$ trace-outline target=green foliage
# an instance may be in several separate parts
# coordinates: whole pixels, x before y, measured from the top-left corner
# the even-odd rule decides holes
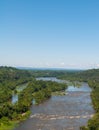
[[[80,130],[90,130],[84,126],[82,126],[81,125]]]
[[[97,114],[95,114],[93,118],[88,121],[88,125],[87,129],[90,130],[99,130],[99,113]]]
[[[10,67],[0,67],[0,103],[9,102],[7,101],[11,100],[12,94],[12,90],[15,90],[17,85],[28,82],[30,79],[31,81],[31,75],[28,71],[20,70]]]
[[[33,99],[35,99],[37,104],[38,104],[51,97],[51,92],[64,90],[67,86],[63,84],[55,83],[57,82],[45,81],[36,81],[33,77],[33,73],[31,73],[27,71],[23,70],[19,70],[11,67],[0,67],[0,125],[2,125],[0,128],[2,128],[2,129],[8,126],[10,126],[10,123],[14,120],[23,120],[29,115],[28,112],[32,103]],[[16,94],[18,94],[18,102],[17,102],[14,104],[11,103],[12,94],[13,92]],[[21,91],[17,90],[20,88],[20,84],[22,86],[22,90]],[[24,84],[28,83],[27,84],[25,87]],[[23,84],[23,87],[22,85]]]
[[[6,117],[2,117],[0,120],[0,125],[5,124],[5,125],[9,125],[10,123],[8,118]]]
[[[16,86],[21,84],[29,82],[31,80],[32,76],[28,71],[21,70],[15,69],[17,68],[7,67],[0,67],[0,130],[4,130],[7,126],[7,129],[11,129],[14,123],[12,123],[12,120],[18,120],[22,118],[23,118],[22,113],[22,112],[28,110],[28,109],[23,110],[23,111],[19,112],[19,106],[20,108],[19,104],[15,105],[14,106],[11,102],[13,90],[16,94],[17,93],[16,88]],[[22,105],[24,105],[23,103]],[[25,107],[27,107],[26,105]]]
[[[19,96],[19,102],[24,102],[26,105],[27,103],[28,108],[30,106],[33,99],[35,99],[37,104],[38,104],[51,97],[51,93],[56,91],[60,91],[65,90],[67,86],[66,84],[58,83],[50,81],[38,81],[34,80],[32,81],[28,84],[27,88],[22,91]],[[22,104],[22,103],[18,103],[21,104]]]
[[[33,99],[35,99],[37,104],[41,103],[42,102],[51,97],[51,94],[52,92],[61,91],[65,90],[67,86],[68,85],[64,84],[48,81],[37,81],[33,78],[36,77],[45,76],[51,77],[55,77],[72,81],[79,81],[88,82],[89,85],[92,89],[91,98],[92,96],[93,105],[96,111],[96,113],[94,117],[88,121],[88,126],[86,127],[83,126],[79,129],[84,130],[99,130],[99,69],[96,69],[84,71],[63,71],[65,70],[57,71],[51,71],[47,70],[39,71],[35,70],[33,71],[19,70],[15,68],[9,67],[0,67],[0,130],[4,130],[5,128],[5,126],[9,130],[11,129],[14,123],[10,123],[14,120],[22,120],[26,118],[28,114],[27,114],[32,103]],[[19,99],[17,103],[13,104],[11,102],[12,94],[13,90],[16,94],[17,92],[17,86],[21,84],[27,83],[28,81],[28,85],[21,91],[19,91],[18,95]]]
[[[43,89],[33,94],[33,98],[35,99],[37,104],[38,104],[51,97],[51,90],[47,88]]]

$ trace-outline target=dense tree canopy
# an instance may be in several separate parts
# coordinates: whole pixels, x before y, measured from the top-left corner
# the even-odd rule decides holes
[[[38,81],[34,78],[35,76],[35,71],[34,73],[27,70],[19,70],[15,68],[9,67],[0,67],[0,125],[5,124],[10,121],[13,120],[21,120],[23,117],[23,113],[27,113],[29,111],[30,107],[32,104],[33,99],[35,99],[36,103],[37,104],[38,104],[51,97],[51,92],[58,91],[66,90],[64,89],[68,86],[65,84],[64,84],[48,81]],[[13,95],[13,93],[18,94],[18,100],[17,102],[13,104],[11,100]],[[25,83],[28,83],[26,87],[21,91],[17,91],[17,86]]]
[[[82,130],[99,130],[99,69],[95,69],[84,71],[73,71],[59,70],[53,71],[55,70],[20,70],[15,68],[9,67],[0,67],[0,126],[3,122],[3,124],[9,124],[9,121],[14,120],[19,120],[23,119],[22,114],[27,112],[29,109],[32,103],[33,99],[35,99],[36,104],[38,104],[51,97],[51,93],[57,91],[61,91],[66,89],[67,85],[65,84],[48,81],[38,81],[34,78],[43,76],[44,77],[55,77],[72,81],[81,81],[88,82],[89,85],[92,89],[91,97],[92,97],[93,104],[94,108],[96,111],[96,113],[94,117],[88,121],[88,126],[86,127],[82,126],[81,129]],[[11,100],[13,91],[14,92],[19,95],[17,96],[19,97],[17,102],[14,104],[12,104]],[[27,87],[22,90],[23,91],[18,92],[16,88],[17,88],[18,85],[25,84],[23,83],[28,83]]]

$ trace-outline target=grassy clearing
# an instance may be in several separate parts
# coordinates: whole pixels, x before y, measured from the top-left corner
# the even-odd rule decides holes
[[[28,112],[18,115],[18,118],[20,118],[13,121],[6,119],[6,117],[4,117],[0,123],[0,130],[12,130],[19,125],[19,123],[25,120],[29,117],[30,113],[30,111],[26,111]]]
[[[0,130],[12,130],[18,125],[18,121],[9,121],[9,123],[4,124],[6,123],[1,123],[0,126]]]

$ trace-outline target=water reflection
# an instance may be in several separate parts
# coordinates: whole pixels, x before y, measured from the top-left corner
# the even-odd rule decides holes
[[[67,90],[65,91],[70,92],[77,92],[75,91],[80,92],[91,92],[91,87],[90,89],[87,83],[81,83],[81,85],[79,86],[75,86],[71,85],[73,86],[68,86]]]
[[[13,94],[12,99],[12,104],[15,104],[18,100],[18,95],[17,94]]]

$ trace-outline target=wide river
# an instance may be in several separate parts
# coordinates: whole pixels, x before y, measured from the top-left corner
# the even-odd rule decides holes
[[[69,85],[66,91],[66,95],[62,96],[52,96],[50,99],[43,103],[39,105],[32,105],[31,110],[31,114],[29,118],[25,121],[21,123],[20,124],[15,130],[79,130],[79,126],[87,125],[88,118],[89,119],[93,116],[94,112],[90,96],[91,89],[89,88],[88,84],[82,82],[80,87],[72,86]],[[57,78],[40,78],[40,80],[50,80],[60,82],[64,82],[64,81],[56,79]]]

